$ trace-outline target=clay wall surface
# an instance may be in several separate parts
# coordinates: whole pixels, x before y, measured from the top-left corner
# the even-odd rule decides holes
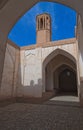
[[[8,98],[16,96],[16,88],[17,82],[18,78],[17,80],[18,70],[19,64],[20,52],[19,54],[20,50],[19,47],[9,40],[8,39],[7,44],[5,55],[4,66],[2,78],[0,93],[0,99]]]
[[[1,100],[2,98],[19,97],[40,97],[42,96],[42,92],[44,92],[43,83],[45,81],[42,81],[43,77],[42,72],[44,59],[45,60],[51,53],[56,52],[57,49],[61,49],[63,52],[64,54],[64,51],[68,53],[76,59],[77,62],[77,43],[75,38],[73,39],[61,40],[61,41],[45,43],[37,45],[38,44],[26,47],[22,47],[20,48],[13,43],[9,40],[7,42],[6,52],[5,54],[4,67],[1,86],[0,93]],[[68,57],[68,55],[64,55],[67,57]]]
[[[41,76],[42,72],[42,68],[41,55],[41,48],[35,48],[37,49],[27,50],[29,51],[25,50],[22,50],[20,53],[20,66],[19,77],[18,92],[18,96],[25,97],[29,96],[30,97],[41,97],[42,95],[42,74]],[[20,83],[20,87],[19,85]]]
[[[49,42],[51,39],[51,35],[50,37],[51,33],[49,30],[39,30],[41,31],[37,31],[37,44],[41,44],[47,42]]]
[[[57,49],[59,49],[63,50],[63,52],[65,51],[75,58],[77,61],[77,50],[76,39],[69,39],[67,40],[63,40],[55,42],[51,42],[47,44],[48,43],[37,45],[38,44],[34,45],[20,48],[21,51],[20,52],[21,59],[20,62],[21,67],[20,68],[20,73],[22,74],[20,74],[21,87],[19,87],[18,92],[21,92],[17,95],[26,96],[41,97],[42,95],[43,88],[42,87],[43,82],[42,81],[42,68],[43,68],[42,66],[44,61],[47,57],[48,56],[53,52],[55,51],[55,53]]]

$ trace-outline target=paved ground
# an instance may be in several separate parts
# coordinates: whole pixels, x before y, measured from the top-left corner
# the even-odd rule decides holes
[[[79,98],[76,96],[74,96],[70,95],[72,96],[68,95],[63,96],[65,95],[60,95],[55,97],[54,97],[49,100],[54,101],[60,101],[73,102],[79,102]]]
[[[0,130],[83,130],[83,108],[79,106],[79,104],[78,102],[62,101],[59,100],[59,101],[52,99],[54,100],[51,100],[44,102],[40,104],[21,103],[15,103],[2,107],[0,107]]]

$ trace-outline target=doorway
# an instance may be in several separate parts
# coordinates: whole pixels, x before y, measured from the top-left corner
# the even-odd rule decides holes
[[[63,65],[59,67],[54,73],[54,89],[56,93],[57,94],[72,95],[77,95],[77,80],[76,71],[67,65]]]

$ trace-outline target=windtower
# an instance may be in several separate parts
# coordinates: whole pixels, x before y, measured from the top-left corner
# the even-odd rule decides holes
[[[45,13],[46,14],[41,14],[36,17],[36,26],[37,40],[37,44],[46,43],[51,41],[51,18],[49,14]]]

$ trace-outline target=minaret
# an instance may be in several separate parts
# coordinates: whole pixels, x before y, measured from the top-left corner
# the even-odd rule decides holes
[[[46,14],[41,14],[36,17],[36,28],[37,40],[37,44],[45,43],[46,45],[46,43],[51,41],[51,18],[49,14],[45,13]]]

